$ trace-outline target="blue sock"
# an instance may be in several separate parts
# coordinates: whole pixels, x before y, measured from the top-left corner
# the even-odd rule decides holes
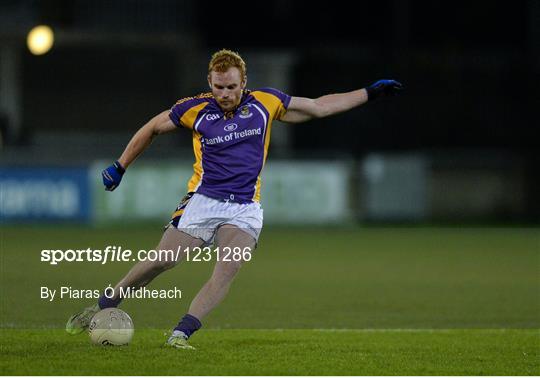
[[[106,297],[104,292],[104,294],[102,294],[98,301],[98,304],[101,310],[102,309],[116,307],[121,303],[122,299],[119,295],[116,299]]]
[[[181,320],[178,325],[174,328],[174,330],[183,332],[188,338],[196,331],[201,328],[202,325],[200,321],[195,317],[189,314],[186,314]]]

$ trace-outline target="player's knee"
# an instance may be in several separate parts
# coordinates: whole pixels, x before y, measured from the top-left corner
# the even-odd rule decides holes
[[[217,283],[221,284],[229,282],[234,278],[240,269],[242,265],[242,261],[232,261],[228,262],[221,262],[219,268],[215,272],[212,278]]]
[[[236,274],[240,269],[243,263],[243,261],[239,260],[241,261],[235,261],[225,262],[224,265],[224,269],[231,274]]]
[[[160,273],[172,268],[176,265],[176,261],[175,261],[171,259],[158,259],[158,260],[150,262],[149,265],[150,265],[150,269],[157,273]]]

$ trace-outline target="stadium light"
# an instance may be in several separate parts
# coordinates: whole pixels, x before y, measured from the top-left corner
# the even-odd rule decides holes
[[[45,25],[38,25],[31,29],[27,37],[27,44],[28,48],[32,54],[37,55],[42,55],[48,52],[52,48],[54,41],[54,35],[53,31],[49,26]]]

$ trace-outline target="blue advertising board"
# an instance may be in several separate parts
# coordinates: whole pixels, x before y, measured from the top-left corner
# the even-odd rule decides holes
[[[79,221],[90,221],[90,191],[88,181],[88,169],[84,167],[76,168],[54,167],[34,167],[30,168],[18,167],[0,167],[0,218],[1,222],[12,221],[72,220]]]

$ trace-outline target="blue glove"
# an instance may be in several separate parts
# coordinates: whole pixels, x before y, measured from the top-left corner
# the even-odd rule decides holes
[[[368,94],[368,102],[382,97],[389,96],[394,96],[400,93],[403,89],[403,85],[397,81],[393,80],[380,80],[365,88]]]
[[[102,171],[102,177],[104,186],[106,191],[112,191],[118,187],[121,181],[122,177],[125,172],[125,170],[119,162],[115,160],[115,163]]]

